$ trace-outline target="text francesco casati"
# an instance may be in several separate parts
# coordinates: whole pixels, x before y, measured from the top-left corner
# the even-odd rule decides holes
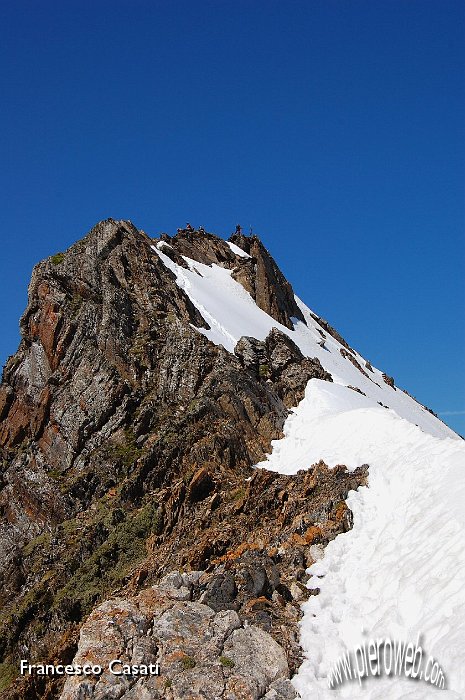
[[[26,660],[21,660],[20,665],[20,675],[55,676],[100,676],[106,669],[115,676],[134,676],[138,677],[160,675],[160,668],[158,663],[152,664],[136,664],[130,665],[119,659],[113,659],[104,667],[98,664],[72,664],[66,665],[60,664],[56,665],[48,664],[31,664]]]

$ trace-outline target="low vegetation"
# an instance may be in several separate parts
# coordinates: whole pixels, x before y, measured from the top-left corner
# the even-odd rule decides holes
[[[53,265],[58,265],[62,262],[63,262],[65,256],[63,252],[59,252],[51,256],[51,261]]]

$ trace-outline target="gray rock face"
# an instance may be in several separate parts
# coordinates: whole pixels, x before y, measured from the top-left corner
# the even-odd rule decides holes
[[[262,697],[274,681],[288,677],[289,673],[286,656],[281,646],[259,627],[252,626],[235,630],[225,643],[224,648],[224,654],[234,662],[234,674],[229,681],[229,688],[233,688],[237,677],[244,680],[250,687],[254,699]]]
[[[0,390],[0,443],[9,464],[3,471],[3,488],[0,494],[0,503],[6,515],[0,526],[0,549],[3,542],[22,545],[40,532],[72,515],[76,505],[57,486],[56,479],[73,470],[76,475],[87,470],[90,455],[126,424],[134,407],[135,393],[148,388],[151,370],[136,353],[139,346],[152,358],[156,352],[161,317],[171,312],[178,318],[202,326],[204,321],[150,248],[150,239],[127,222],[107,220],[98,225],[81,241],[73,246],[59,261],[50,258],[35,266],[29,288],[29,304],[21,320],[22,341],[18,352],[6,365]],[[177,365],[171,365],[170,374],[176,373],[176,391],[189,391],[189,377],[179,378],[183,355],[180,350]],[[163,396],[173,391],[171,378],[162,366],[158,376]],[[193,337],[184,342],[185,352],[192,350]]]
[[[254,338],[244,336],[238,342],[234,350],[242,365],[259,380],[272,383],[276,391],[285,404],[289,408],[296,405],[303,398],[306,385],[310,379],[315,378],[332,381],[331,375],[324,370],[318,358],[308,358],[304,357],[297,345],[286,335],[277,328],[273,328],[264,341],[259,341]]]
[[[264,700],[293,700],[297,697],[297,693],[295,689],[290,681],[285,679],[281,679],[271,684],[270,689],[264,697]]]
[[[118,700],[157,700],[162,697],[171,700],[204,699],[257,700],[276,687],[276,682],[287,680],[289,673],[285,652],[270,635],[255,626],[242,627],[238,614],[231,610],[216,612],[209,606],[197,602],[179,601],[178,592],[184,586],[181,575],[175,573],[163,579],[160,584],[144,591],[134,598],[108,600],[94,610],[81,629],[78,650],[73,661],[75,665],[88,663],[101,665],[103,672],[99,677],[68,677],[59,700],[105,700],[114,698]],[[114,675],[110,669],[120,671],[124,665],[148,668],[152,665],[154,673],[143,677],[133,674],[125,676]]]
[[[46,259],[33,269],[26,311],[21,320],[22,341],[17,353],[7,361],[0,387],[0,663],[15,667],[17,659],[32,653],[43,661],[69,663],[77,652],[79,630],[83,624],[79,655],[92,654],[102,648],[133,663],[160,657],[171,684],[160,686],[158,678],[129,680],[111,676],[99,687],[89,679],[81,681],[79,697],[111,698],[204,697],[251,697],[275,690],[267,670],[257,677],[238,672],[227,658],[217,661],[235,631],[257,628],[275,639],[269,648],[275,668],[281,668],[275,644],[282,648],[292,673],[301,659],[297,639],[299,604],[292,598],[291,585],[296,577],[303,582],[311,546],[322,545],[351,525],[342,503],[349,489],[364,483],[366,472],[343,474],[320,467],[290,478],[250,468],[270,451],[271,440],[279,438],[289,408],[299,401],[310,377],[332,380],[317,361],[303,356],[291,340],[275,328],[263,342],[242,337],[233,354],[212,343],[195,328],[208,326],[152,247],[157,242],[126,221],[108,220],[96,225],[87,236],[66,251]],[[263,310],[288,328],[300,314],[289,284],[257,237],[231,239],[251,257],[236,256],[225,241],[204,232],[184,230],[174,237],[162,236],[165,252],[182,265],[182,255],[227,267]],[[22,677],[3,692],[6,700],[56,700],[63,690],[60,679]],[[247,654],[244,637],[235,635],[238,668]],[[182,643],[171,636],[175,627],[183,630]],[[189,648],[199,661],[192,665]],[[75,678],[65,692],[74,692]],[[164,575],[182,567],[183,573]]]

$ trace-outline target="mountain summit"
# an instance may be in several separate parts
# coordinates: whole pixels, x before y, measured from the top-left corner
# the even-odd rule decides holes
[[[393,566],[392,548],[412,525],[410,509],[425,483],[425,498],[434,498],[438,464],[444,461],[443,474],[457,480],[457,499],[465,488],[456,462],[463,457],[462,441],[437,418],[362,357],[324,320],[301,302],[258,237],[235,233],[228,241],[191,227],[152,238],[126,221],[99,222],[78,244],[39,263],[32,273],[27,308],[21,320],[21,345],[5,366],[0,391],[0,688],[8,699],[151,698],[264,698],[278,700],[295,697],[291,676],[303,697],[311,697],[329,668],[318,650],[328,638],[341,645],[345,609],[355,621],[362,603],[355,593],[340,601],[357,559],[382,607],[393,601],[374,584],[373,566],[362,553],[377,542],[380,571]],[[19,671],[19,659],[52,665],[92,663],[102,671],[90,676]],[[454,504],[444,501],[432,540],[438,546],[447,537],[457,561],[457,535],[444,513],[463,518]],[[161,675],[113,674],[106,667],[114,659],[139,668],[159,664]],[[301,605],[309,596],[315,623],[303,617],[299,644]],[[397,506],[402,514],[395,537],[389,529]],[[459,604],[458,594],[451,592],[450,605]],[[411,546],[424,542],[421,530]]]

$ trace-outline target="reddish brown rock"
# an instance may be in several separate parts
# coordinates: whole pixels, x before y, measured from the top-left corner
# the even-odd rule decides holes
[[[385,383],[392,388],[395,389],[395,386],[393,377],[391,377],[383,373],[382,376]]]
[[[190,482],[187,495],[189,500],[193,502],[202,500],[210,494],[214,487],[214,483],[208,471],[204,468],[200,468],[193,476]]]

